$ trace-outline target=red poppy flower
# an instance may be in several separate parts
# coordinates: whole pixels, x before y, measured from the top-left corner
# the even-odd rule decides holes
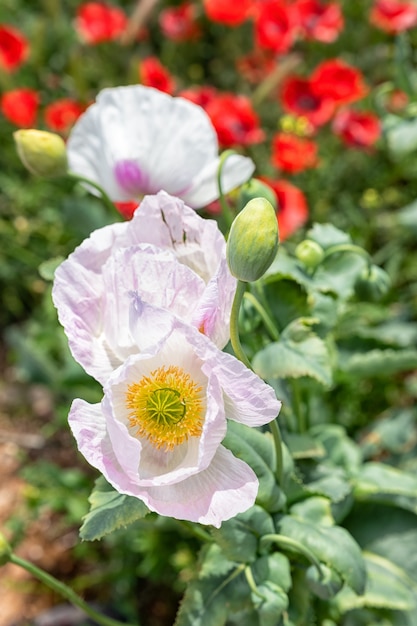
[[[45,123],[52,131],[65,133],[69,131],[69,130],[84,110],[84,107],[72,99],[67,98],[63,98],[52,103],[45,107],[44,114]]]
[[[204,9],[207,16],[210,20],[231,26],[237,26],[241,24],[249,17],[254,0],[204,0]]]
[[[412,28],[417,25],[417,5],[413,2],[397,0],[376,0],[370,12],[370,22],[376,27],[393,34]]]
[[[324,3],[319,0],[298,0],[296,4],[296,10],[299,26],[302,33],[305,38],[319,41],[325,43],[329,43],[335,41],[344,26],[344,21],[340,4],[337,2]]]
[[[352,66],[340,59],[334,58],[323,62],[317,66],[310,79],[312,89],[317,96],[331,99],[336,105],[346,104],[358,100],[366,95],[368,90],[365,84],[363,75],[357,68]]]
[[[95,45],[107,41],[111,41],[117,39],[125,30],[127,23],[127,17],[121,8],[111,6],[103,2],[88,2],[78,7],[75,23],[75,27],[80,37],[85,43]]]
[[[283,241],[289,237],[307,222],[309,215],[308,207],[306,199],[303,193],[299,188],[285,180],[275,180],[264,177],[260,178],[271,187],[277,196],[277,203],[278,207],[277,216],[278,220],[280,241]]]
[[[317,154],[317,145],[313,141],[298,137],[289,133],[280,132],[273,137],[272,144],[272,151],[271,160],[273,165],[281,170],[292,174],[300,172],[306,169],[315,167],[318,163]]]
[[[129,201],[125,202],[114,202],[116,208],[119,212],[125,219],[130,220],[133,216],[135,212],[138,207],[138,201]]]
[[[347,145],[360,148],[366,148],[373,145],[379,138],[381,134],[381,124],[379,118],[374,114],[370,112],[360,112],[347,109],[343,109],[338,112],[334,119],[332,126],[333,132],[341,138]]]
[[[3,116],[17,126],[25,128],[34,126],[36,119],[40,98],[37,92],[28,88],[19,88],[3,93],[0,106]]]
[[[313,127],[318,127],[328,122],[334,113],[335,106],[332,98],[315,93],[311,80],[293,76],[287,78],[283,85],[281,93],[281,102],[283,107],[288,113],[306,118]]]
[[[201,30],[196,21],[196,6],[188,2],[186,2],[178,6],[166,8],[162,10],[159,16],[159,24],[164,36],[175,42],[181,42],[195,40],[201,34]]]
[[[262,48],[270,49],[277,53],[284,53],[288,51],[292,45],[296,37],[297,27],[296,15],[293,6],[281,4],[275,0],[267,0],[258,6],[255,15],[255,40],[257,45]]]
[[[182,91],[178,93],[178,95],[206,109],[207,105],[218,96],[217,90],[214,87],[202,85],[204,86],[199,86],[191,87]]]
[[[250,100],[245,96],[226,93],[216,97],[209,102],[206,107],[206,111],[210,118],[216,130],[220,144],[224,147],[241,146],[245,146],[261,142],[266,135],[259,125],[259,119],[252,107]]]
[[[15,28],[4,24],[0,26],[0,67],[8,72],[13,72],[25,61],[29,53],[29,43],[21,32]]]
[[[139,77],[142,84],[149,87],[153,87],[165,93],[172,94],[175,89],[175,82],[172,76],[156,57],[149,57],[139,62]]]

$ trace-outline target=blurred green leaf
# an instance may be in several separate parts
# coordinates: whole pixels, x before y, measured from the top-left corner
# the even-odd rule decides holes
[[[406,509],[417,513],[417,477],[397,469],[381,463],[371,462],[364,464],[358,473],[354,480],[354,495],[356,499],[361,500],[380,502]]]
[[[359,377],[388,376],[417,368],[417,349],[410,348],[402,350],[383,349],[376,349],[361,353],[356,353],[350,354],[344,351],[340,353],[339,364],[341,371]]]

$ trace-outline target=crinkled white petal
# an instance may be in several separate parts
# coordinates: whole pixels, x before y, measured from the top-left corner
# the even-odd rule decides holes
[[[205,168],[198,173],[187,190],[181,194],[182,199],[190,206],[196,209],[201,208],[216,200],[219,196],[219,191],[217,177],[218,169],[220,165],[220,158],[219,158],[207,164]],[[223,193],[228,193],[249,180],[255,171],[255,165],[251,159],[237,154],[231,154],[225,161],[222,168],[221,179],[221,184]]]
[[[173,485],[149,487],[140,487],[121,467],[114,453],[112,445],[106,429],[105,419],[100,404],[91,405],[81,400],[75,400],[72,405],[69,418],[70,425],[80,451],[89,463],[98,469],[115,489],[121,493],[137,497],[143,501],[151,510],[163,515],[220,527],[222,522],[246,510],[254,504],[258,489],[258,481],[254,472],[246,463],[234,457],[232,453],[220,445],[211,463],[206,469]]]
[[[218,151],[217,136],[209,118],[202,108],[182,98],[175,98],[149,87],[135,85],[102,90],[98,95],[97,99],[78,120],[71,131],[67,144],[70,169],[80,175],[89,177],[103,187],[114,201],[133,199],[118,183],[114,174],[114,168],[119,161],[128,159],[133,161],[141,172],[146,173],[147,187],[143,193],[155,193],[162,189],[173,195],[181,197],[186,190],[207,187],[206,198],[200,192],[201,206],[208,202],[213,194],[216,167],[210,164],[216,162]],[[198,177],[208,168],[211,172],[211,186],[208,182],[209,174],[205,174],[201,182]],[[230,170],[241,170],[243,166],[230,164]]]

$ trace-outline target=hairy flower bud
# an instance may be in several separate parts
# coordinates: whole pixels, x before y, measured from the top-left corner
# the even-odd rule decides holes
[[[10,558],[12,554],[12,550],[9,544],[2,533],[0,533],[0,566],[4,565],[11,560],[10,559]]]
[[[314,269],[320,264],[324,257],[324,252],[322,247],[316,242],[312,240],[306,239],[299,243],[296,248],[295,253],[298,260],[304,264],[307,268]]]
[[[269,201],[275,210],[277,209],[277,198],[275,192],[269,185],[258,179],[252,178],[240,187],[237,203],[237,209],[240,211],[252,199],[261,197]]]
[[[355,283],[355,292],[358,297],[364,300],[377,301],[383,298],[387,293],[391,285],[391,281],[389,275],[381,268],[373,264],[371,268],[365,267],[362,271]]]
[[[258,197],[249,201],[244,208],[237,216],[232,224],[227,244],[227,259],[231,273],[238,279],[245,282],[257,281],[265,272],[274,260],[277,252],[279,240],[278,223],[274,209],[270,202],[264,198]]]
[[[23,129],[15,132],[14,137],[18,154],[24,166],[33,174],[47,178],[61,176],[66,174],[68,169],[66,145],[64,141],[59,135],[50,132],[33,129]]]

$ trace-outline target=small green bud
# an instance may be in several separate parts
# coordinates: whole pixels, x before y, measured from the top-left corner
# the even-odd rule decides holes
[[[9,562],[12,554],[12,550],[9,544],[2,533],[0,533],[0,566],[4,565]]]
[[[295,254],[298,260],[301,262],[307,267],[311,269],[315,269],[322,261],[324,257],[324,251],[322,247],[316,242],[312,240],[308,239],[304,240],[296,247]]]
[[[278,223],[274,208],[269,201],[260,197],[250,200],[234,220],[232,224],[227,244],[227,259],[231,273],[238,279],[245,282],[250,282],[258,280],[264,274],[275,258],[277,252],[279,240]]]
[[[361,299],[376,302],[383,298],[388,292],[391,285],[391,281],[389,275],[381,268],[373,264],[371,268],[365,267],[355,282],[355,291],[357,296]]]
[[[45,131],[34,129],[23,129],[15,132],[14,137],[18,154],[24,166],[33,174],[47,178],[61,176],[66,174],[68,170],[67,154],[65,142],[59,135]]]
[[[267,184],[256,178],[253,178],[240,187],[237,202],[237,208],[239,211],[244,208],[249,201],[256,198],[264,198],[269,201],[275,210],[277,210],[277,197],[273,189]]]

